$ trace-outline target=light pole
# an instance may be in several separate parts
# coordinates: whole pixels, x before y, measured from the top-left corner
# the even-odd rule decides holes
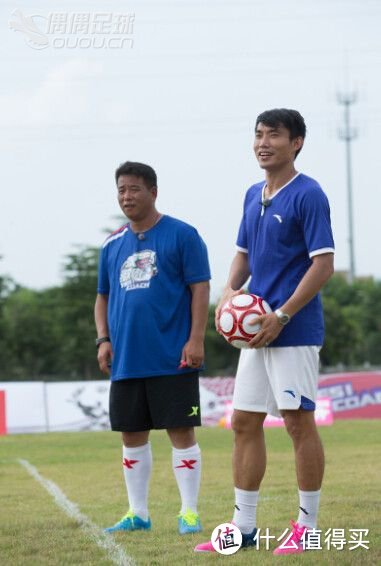
[[[351,141],[357,137],[357,132],[350,124],[350,106],[355,103],[357,99],[356,93],[346,94],[339,93],[337,97],[339,104],[344,105],[344,128],[339,130],[339,138],[345,141],[346,155],[347,196],[348,218],[348,233],[349,255],[349,283],[353,283],[355,276],[355,263],[354,240],[353,200],[352,195],[352,178],[351,155]]]

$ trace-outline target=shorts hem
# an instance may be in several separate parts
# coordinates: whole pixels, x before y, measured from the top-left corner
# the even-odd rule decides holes
[[[263,407],[241,404],[237,404],[233,402],[233,407],[234,409],[248,412],[254,412],[263,413],[267,414],[269,410]]]
[[[132,432],[130,433],[139,432],[143,432],[152,430],[152,428],[148,426],[147,427],[133,428],[127,426],[119,425],[111,425],[111,431],[114,432]]]
[[[154,430],[164,430],[180,428],[194,428],[202,426],[201,422],[197,423],[188,424],[180,424],[172,425],[174,424],[167,425],[151,426],[140,428],[118,425],[111,425],[111,432],[127,432],[131,433],[138,432],[144,432]]]
[[[284,407],[278,408],[278,410],[279,412],[284,411],[295,411],[304,410],[309,412],[314,411],[315,411],[315,408],[306,408],[301,405],[300,405],[296,407]]]

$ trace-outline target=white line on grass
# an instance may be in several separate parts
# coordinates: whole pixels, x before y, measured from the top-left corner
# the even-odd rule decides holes
[[[56,503],[69,517],[74,519],[96,544],[108,552],[110,560],[119,566],[133,566],[135,563],[131,556],[126,555],[122,548],[113,540],[111,536],[105,533],[85,515],[79,511],[77,504],[70,501],[59,487],[52,481],[43,477],[35,467],[26,460],[20,459],[17,461],[28,471],[31,476],[43,486],[54,499]]]

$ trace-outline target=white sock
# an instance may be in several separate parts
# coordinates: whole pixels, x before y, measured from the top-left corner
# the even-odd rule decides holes
[[[247,491],[234,487],[235,495],[235,509],[233,518],[233,522],[240,530],[243,534],[250,534],[256,526],[256,514],[259,491]]]
[[[197,514],[197,506],[201,475],[201,452],[198,443],[186,449],[177,449],[173,447],[172,454],[172,464],[174,473],[179,490],[181,499],[181,513],[185,513],[188,509]]]
[[[317,528],[317,516],[319,507],[320,497],[320,490],[316,491],[303,491],[299,490],[299,515],[297,521],[299,525],[305,526],[309,528]]]
[[[148,491],[152,465],[152,460],[151,445],[149,441],[145,445],[131,448],[123,445],[123,469],[130,509],[138,516],[146,522],[148,518]]]

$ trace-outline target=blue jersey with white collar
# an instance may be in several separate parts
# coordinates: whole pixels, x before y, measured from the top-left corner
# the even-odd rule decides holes
[[[155,226],[145,232],[141,239],[126,225],[106,239],[100,254],[98,282],[98,293],[108,295],[108,322],[113,351],[111,380],[187,373],[191,368],[179,369],[182,349],[189,338],[191,326],[191,293],[189,285],[211,279],[206,246],[194,227],[174,218],[164,215]]]
[[[266,202],[267,206],[262,206],[264,182],[253,185],[246,193],[243,216],[239,230],[237,241],[238,250],[247,253],[251,276],[249,287],[249,291],[262,297],[269,303],[273,310],[282,306],[293,293],[312,263],[312,257],[324,253],[334,253],[334,247],[328,199],[317,182],[304,174],[297,174],[290,182],[280,189]],[[287,346],[322,345],[324,337],[324,323],[320,295],[318,294],[291,319],[271,346]]]

